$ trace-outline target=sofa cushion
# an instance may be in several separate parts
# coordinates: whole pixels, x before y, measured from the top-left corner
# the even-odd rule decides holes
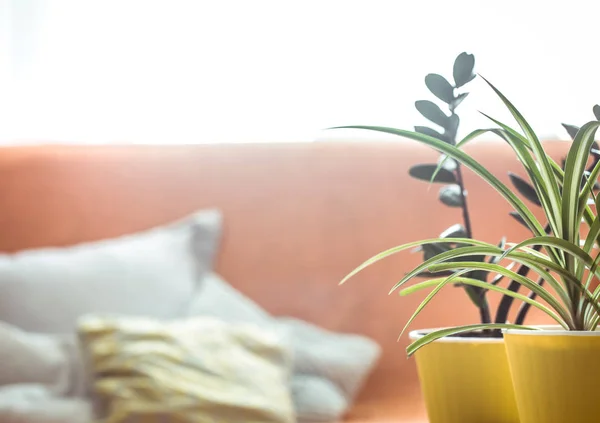
[[[189,316],[212,316],[228,322],[243,322],[276,329],[289,339],[292,347],[294,372],[292,378],[293,399],[297,416],[299,422],[327,421],[337,421],[349,408],[358,391],[379,357],[380,349],[376,343],[363,336],[330,332],[308,323],[292,318],[274,318],[258,305],[231,286],[215,273],[210,273],[205,276],[200,287],[190,304]]]
[[[5,423],[92,423],[95,419],[92,402],[82,398],[67,398],[56,395],[45,387],[41,385],[31,384],[18,384],[0,387],[0,422]]]
[[[28,333],[8,324],[0,322],[0,386],[27,385],[35,385],[51,394],[59,396],[82,396],[85,391],[85,382],[80,359],[79,348],[75,335]]]
[[[52,333],[72,333],[80,316],[93,312],[105,312],[171,318],[182,316],[201,276],[211,268],[220,233],[220,213],[215,210],[204,210],[172,224],[117,238],[81,244],[63,248],[45,248],[0,255],[0,320],[29,331]]]
[[[167,322],[144,318],[97,316],[84,317],[80,325],[80,338],[94,383],[94,390],[103,409],[100,413],[113,423],[123,423],[135,421],[166,421],[196,423],[210,422],[237,423],[257,422],[270,423],[293,423],[294,417],[289,388],[290,353],[280,334],[252,325],[226,323],[214,318],[198,317]]]
[[[299,421],[304,423],[337,421],[346,411],[348,407],[348,402],[344,395],[337,386],[326,379],[320,376],[308,374],[295,374],[292,379],[291,385],[292,397]]]

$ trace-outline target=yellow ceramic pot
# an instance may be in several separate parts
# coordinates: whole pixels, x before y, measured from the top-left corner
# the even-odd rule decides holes
[[[504,342],[501,338],[476,338],[446,337],[425,346],[418,350],[415,354],[416,363],[430,423],[518,423],[519,419],[512,386]],[[409,336],[413,341],[431,330],[412,331]]]
[[[520,417],[522,423],[600,423],[600,411],[598,411],[598,389],[600,378],[600,332],[569,332],[551,327],[543,327],[543,331],[511,330],[505,331],[505,341]]]

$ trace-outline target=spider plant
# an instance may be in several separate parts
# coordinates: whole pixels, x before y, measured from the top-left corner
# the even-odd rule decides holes
[[[481,177],[501,195],[513,208],[518,219],[531,230],[532,236],[524,241],[500,246],[466,237],[426,239],[398,246],[382,252],[364,262],[343,279],[341,284],[370,265],[399,252],[436,243],[450,243],[456,247],[429,258],[406,274],[391,290],[405,296],[424,289],[433,288],[417,308],[404,327],[403,333],[417,316],[444,287],[458,283],[491,291],[513,298],[538,309],[550,317],[566,331],[594,331],[600,321],[600,288],[591,289],[592,278],[600,275],[598,264],[600,257],[594,250],[600,239],[600,221],[590,205],[598,209],[600,198],[594,194],[594,186],[600,172],[600,163],[596,163],[586,174],[590,151],[595,145],[594,137],[600,122],[596,120],[587,123],[577,130],[563,166],[548,155],[538,137],[522,115],[505,96],[488,81],[482,77],[501,100],[513,116],[520,131],[486,115],[497,127],[473,131],[454,146],[428,134],[387,127],[367,126],[346,126],[342,128],[364,129],[392,134],[411,139],[434,148],[447,157],[455,160]],[[460,148],[476,138],[489,133],[499,135],[510,145],[526,173],[544,214],[546,224],[542,224],[525,203],[508,187],[472,157]],[[407,352],[409,356],[425,345],[443,337],[484,330],[519,329],[538,330],[536,327],[504,322],[482,323],[446,328],[428,333],[408,346]],[[504,277],[529,290],[534,295],[524,295],[519,292],[470,277],[479,270]],[[512,270],[516,265],[528,267],[540,277],[538,281]],[[412,280],[425,272],[432,274],[431,279],[409,285]],[[600,107],[596,106],[593,113],[600,121]],[[490,262],[484,261],[486,257],[495,258]],[[443,162],[438,165],[438,172],[443,166]]]

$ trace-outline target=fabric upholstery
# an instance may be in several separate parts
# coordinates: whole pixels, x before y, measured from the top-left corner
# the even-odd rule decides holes
[[[398,340],[401,329],[423,297],[417,294],[402,298],[387,294],[391,286],[422,259],[421,255],[407,252],[390,257],[365,270],[340,288],[337,283],[353,268],[379,251],[408,242],[435,236],[462,219],[458,212],[439,203],[438,190],[408,176],[408,168],[419,163],[436,163],[439,153],[400,137],[396,142],[342,141],[333,142],[248,144],[66,146],[57,145],[4,148],[0,157],[0,251],[14,252],[30,248],[70,245],[118,236],[161,225],[202,208],[217,207],[223,212],[226,225],[216,270],[239,291],[258,303],[272,315],[286,315],[306,320],[332,331],[358,333],[373,339],[383,348],[381,357],[346,419],[355,422],[425,422],[425,412],[414,359],[406,359],[407,335]],[[495,244],[505,235],[508,242],[519,242],[530,234],[508,215],[512,208],[474,173],[465,169],[464,176],[474,236]],[[477,322],[479,315],[462,289],[446,288],[414,322],[414,329]],[[465,145],[464,151],[483,164],[504,183],[509,184],[508,170],[526,177],[509,146],[502,140],[488,138]],[[544,141],[544,146],[557,161],[564,157],[570,143],[560,141]],[[533,309],[528,317],[531,324],[548,323],[544,316]],[[499,297],[490,294],[490,307],[495,308]]]

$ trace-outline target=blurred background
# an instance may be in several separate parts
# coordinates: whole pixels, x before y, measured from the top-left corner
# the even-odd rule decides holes
[[[187,1],[129,0],[0,0],[0,144],[48,143],[141,143],[304,142],[365,137],[360,133],[322,131],[331,125],[370,124],[408,128],[426,122],[413,107],[416,99],[432,99],[422,80],[427,73],[436,72],[451,78],[453,58],[463,50],[476,55],[476,71],[488,78],[511,99],[545,139],[568,139],[560,125],[561,121],[579,125],[592,118],[591,107],[600,101],[597,13],[600,6],[588,0],[554,1],[509,0],[490,2],[463,0],[395,1],[306,0],[302,1],[252,0]],[[476,112],[480,110],[510,122],[501,104],[479,78],[468,87],[471,94],[461,107],[461,134],[489,124]]]

